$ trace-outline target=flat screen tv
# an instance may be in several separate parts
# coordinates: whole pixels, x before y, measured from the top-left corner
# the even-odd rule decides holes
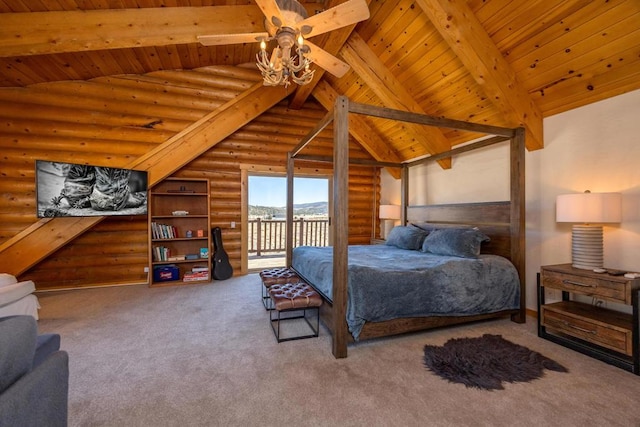
[[[148,173],[144,171],[40,160],[36,160],[36,182],[37,210],[39,218],[70,216],[147,215],[147,191]]]

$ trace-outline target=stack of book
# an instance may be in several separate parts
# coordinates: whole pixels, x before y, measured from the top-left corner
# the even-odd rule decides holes
[[[163,246],[154,246],[152,251],[153,257],[153,261],[178,261],[198,259],[196,255],[192,254],[182,255],[184,254],[173,254],[170,248]]]
[[[153,260],[156,261],[165,261],[174,260],[170,253],[170,249],[166,247],[162,246],[154,246],[152,251],[153,255]]]
[[[185,272],[183,276],[183,282],[209,280],[209,271],[208,267],[204,266],[193,266],[190,272]]]
[[[176,227],[171,225],[163,224],[155,223],[157,222],[151,222],[152,238],[155,239],[172,239],[178,237],[178,232]]]

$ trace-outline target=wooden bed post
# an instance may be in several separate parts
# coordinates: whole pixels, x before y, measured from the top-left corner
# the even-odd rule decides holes
[[[511,260],[518,271],[521,283],[520,302],[520,309],[518,314],[510,316],[514,322],[521,323],[525,323],[526,319],[526,276],[525,269],[526,265],[525,248],[525,166],[525,129],[521,127],[515,130],[515,135],[511,138],[510,149],[511,166],[510,177],[510,181],[511,219],[510,223],[511,229]]]
[[[407,209],[409,201],[409,166],[405,163],[402,168],[401,175],[401,225],[407,225]]]
[[[348,98],[341,96],[336,99],[334,111],[334,153],[333,212],[333,289],[332,293],[333,301],[333,320],[332,351],[335,358],[347,358],[347,347],[348,331],[346,321],[346,314],[348,274],[348,240],[349,236],[348,225],[348,186],[349,164],[349,146],[348,141],[349,135],[348,124],[349,102]]]
[[[290,267],[292,264],[293,238],[293,215],[294,193],[294,160],[290,151],[287,155],[287,194],[286,217],[286,266]]]

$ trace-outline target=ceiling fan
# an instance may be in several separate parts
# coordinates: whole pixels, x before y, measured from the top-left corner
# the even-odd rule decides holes
[[[296,0],[254,0],[265,16],[265,32],[232,34],[204,35],[197,37],[198,41],[205,46],[261,42],[261,50],[257,55],[257,65],[263,74],[265,86],[282,84],[288,86],[290,77],[295,83],[302,84],[309,83],[313,77],[314,70],[308,69],[311,62],[316,64],[337,77],[342,77],[349,69],[349,65],[306,39],[365,20],[370,16],[366,0],[349,0],[339,5],[309,17],[305,8]],[[274,40],[277,44],[270,57],[266,51],[267,43]],[[298,56],[291,56],[291,50],[295,47]]]

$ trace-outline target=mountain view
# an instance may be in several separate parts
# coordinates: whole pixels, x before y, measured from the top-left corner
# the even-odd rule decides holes
[[[328,215],[328,202],[314,202],[310,203],[294,204],[294,216],[299,217],[319,217]],[[286,218],[286,207],[257,206],[249,205],[249,217],[253,219],[256,218],[268,219],[277,218]]]

